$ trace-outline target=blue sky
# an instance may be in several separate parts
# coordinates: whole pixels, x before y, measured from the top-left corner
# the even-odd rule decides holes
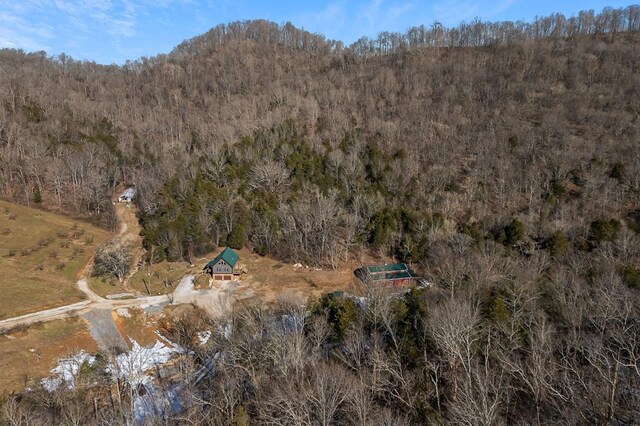
[[[477,17],[484,20],[526,20],[556,12],[571,16],[581,10],[592,9],[599,11],[605,6],[624,7],[633,2],[577,0],[432,0],[335,0],[331,1],[309,0],[268,1],[250,0],[0,0],[0,46],[35,51],[44,50],[53,56],[63,52],[77,59],[86,59],[105,64],[123,64],[126,60],[168,52],[182,41],[204,32],[217,24],[240,20],[262,18],[281,23],[289,21],[297,26],[349,44],[364,35],[373,36],[380,31],[403,31],[411,26],[423,24],[428,25],[437,20],[450,27]]]

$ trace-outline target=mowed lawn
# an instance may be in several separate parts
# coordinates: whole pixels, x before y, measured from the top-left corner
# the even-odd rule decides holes
[[[82,293],[75,287],[80,273],[92,257],[97,246],[107,241],[112,236],[108,232],[86,223],[59,215],[10,203],[0,200],[0,293],[2,294],[0,306],[0,319],[2,319],[77,302],[84,300]]]

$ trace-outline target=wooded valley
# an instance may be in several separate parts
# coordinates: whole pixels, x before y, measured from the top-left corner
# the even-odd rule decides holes
[[[363,255],[409,263],[434,286],[391,298],[369,291],[367,304],[328,296],[299,308],[285,305],[269,311],[249,306],[232,318],[233,337],[221,336],[184,366],[185,375],[220,354],[219,372],[191,394],[190,409],[165,421],[219,424],[638,424],[640,409],[640,6],[567,17],[558,14],[531,22],[467,23],[448,29],[439,24],[357,41],[350,46],[285,25],[256,20],[222,25],[175,48],[171,53],[112,66],[13,50],[0,50],[0,193],[5,199],[83,217],[106,228],[114,226],[112,195],[118,185],[135,185],[147,262],[191,259],[218,246],[247,247],[278,259],[331,268]],[[88,385],[53,396],[31,395],[5,399],[0,421],[27,419],[30,411],[38,423],[56,424],[72,415],[82,423],[106,423],[113,415],[125,421],[131,413],[109,399],[107,384],[98,390]],[[203,317],[165,325],[187,348]],[[284,316],[298,318],[295,328],[278,325]]]

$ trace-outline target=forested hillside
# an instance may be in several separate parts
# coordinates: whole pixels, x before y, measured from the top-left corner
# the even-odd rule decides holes
[[[247,246],[259,253],[325,267],[337,266],[361,253],[408,262],[435,286],[394,299],[369,295],[369,305],[327,298],[311,303],[295,331],[275,327],[282,312],[245,311],[234,318],[234,336],[218,340],[195,364],[220,353],[221,373],[210,380],[191,408],[189,420],[219,424],[240,418],[266,424],[379,424],[396,421],[411,424],[636,424],[640,414],[640,204],[640,6],[567,17],[556,15],[527,23],[468,23],[449,30],[438,24],[361,40],[348,47],[292,27],[259,21],[224,24],[177,47],[173,52],[116,66],[104,66],[36,53],[0,50],[0,190],[6,199],[64,211],[112,226],[111,193],[118,184],[135,185],[148,261],[190,259],[219,245]],[[38,406],[43,419],[59,419],[66,408],[26,400],[24,407]],[[167,327],[188,341],[195,329],[175,324]],[[73,394],[80,405],[84,394]]]
[[[415,263],[426,262],[429,247],[444,237],[468,235],[477,243],[490,238],[527,251],[541,248],[545,239],[561,236],[577,247],[586,247],[590,224],[597,219],[622,221],[634,227],[634,197],[639,187],[637,146],[640,79],[638,71],[640,7],[628,7],[567,19],[558,15],[527,24],[473,22],[448,31],[435,23],[430,29],[414,28],[403,35],[383,33],[377,40],[360,40],[349,48],[293,28],[259,21],[228,24],[180,45],[170,54],[111,67],[9,50],[1,51],[0,182],[4,198],[90,216],[110,224],[110,194],[119,182],[137,186],[147,249],[154,249],[154,260],[185,258],[225,242],[237,247],[248,243],[260,252],[322,264],[336,265],[357,249],[373,250]],[[520,235],[506,242],[502,230],[515,219],[522,227]]]

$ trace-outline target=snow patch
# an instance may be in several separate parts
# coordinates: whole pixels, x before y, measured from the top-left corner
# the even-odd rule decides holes
[[[152,304],[154,305],[150,305],[143,308],[144,312],[150,314],[156,314],[161,313],[164,308],[164,304]]]
[[[59,360],[57,365],[50,371],[55,375],[52,377],[42,379],[41,383],[47,391],[52,392],[65,382],[69,389],[71,389],[75,386],[75,380],[83,364],[94,365],[96,358],[83,351],[81,351],[70,357]]]
[[[148,370],[165,363],[175,354],[185,352],[182,348],[158,334],[158,337],[163,341],[156,341],[152,347],[143,347],[131,338],[132,347],[130,351],[118,355],[113,362],[107,366],[106,371],[114,374],[118,377],[125,380],[134,388],[140,385],[151,385],[152,377],[147,374]],[[82,350],[73,356],[59,360],[57,365],[51,371],[54,376],[42,379],[42,386],[51,393],[61,385],[65,383],[70,390],[75,386],[75,380],[83,364],[93,365],[97,359]]]
[[[225,338],[226,339],[230,339],[233,332],[233,326],[230,320],[224,327],[223,334]]]
[[[131,313],[130,313],[128,308],[124,307],[116,310],[116,312],[118,315],[118,316],[126,318],[131,318]]]
[[[151,347],[141,347],[135,340],[131,339],[132,347],[130,351],[118,355],[115,360],[115,364],[108,367],[108,371],[114,373],[120,378],[124,379],[134,388],[140,385],[146,385],[150,384],[152,379],[146,372],[156,366],[166,363],[174,354],[183,352],[182,348],[174,344],[164,337],[163,339],[167,344],[158,341]]]
[[[220,324],[218,325],[215,330],[216,334],[217,335],[221,336],[228,340],[229,339],[230,339],[233,333],[233,325],[231,321],[228,321],[225,325]]]
[[[352,296],[351,298],[356,304],[359,308],[364,310],[365,309],[367,308],[369,304],[369,300],[365,297]]]
[[[207,330],[205,331],[198,332],[197,331],[196,336],[201,346],[205,345],[209,340],[211,336],[211,331]]]

